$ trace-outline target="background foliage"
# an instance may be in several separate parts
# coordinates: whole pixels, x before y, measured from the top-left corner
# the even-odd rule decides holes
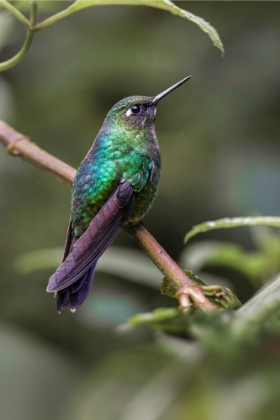
[[[253,301],[235,314],[211,315],[196,314],[179,320],[175,309],[170,312],[171,323],[180,329],[180,337],[153,333],[152,329],[115,328],[135,314],[173,305],[173,299],[159,295],[161,275],[124,234],[120,234],[113,246],[104,256],[89,299],[76,315],[65,312],[58,317],[51,298],[45,291],[48,278],[60,257],[60,250],[53,249],[63,244],[69,213],[70,190],[46,174],[0,152],[0,220],[1,226],[0,259],[1,303],[0,402],[3,419],[143,419],[215,419],[218,411],[226,419],[276,419],[279,411],[279,310],[277,304],[280,241],[278,232],[267,228],[220,230],[198,236],[183,249],[183,236],[192,226],[208,220],[245,215],[278,215],[280,206],[279,121],[280,55],[279,3],[180,3],[181,6],[210,22],[216,27],[225,45],[226,54],[224,59],[196,26],[160,10],[142,7],[99,7],[86,9],[36,34],[32,48],[23,62],[0,76],[0,117],[35,140],[41,147],[77,167],[93,140],[108,110],[120,98],[133,94],[156,94],[186,75],[193,74],[191,82],[159,106],[157,132],[162,151],[163,171],[159,195],[145,222],[150,231],[182,266],[191,269],[204,280],[230,286],[245,303],[261,285],[276,275],[272,284],[252,307]],[[22,29],[6,11],[0,11],[0,61],[8,59],[20,49]],[[47,3],[43,7],[42,18],[65,7],[62,2]],[[155,320],[150,316],[145,322],[153,327]]]

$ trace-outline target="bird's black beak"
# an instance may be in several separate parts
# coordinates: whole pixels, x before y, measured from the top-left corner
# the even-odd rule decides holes
[[[167,89],[161,93],[154,97],[153,101],[152,102],[153,105],[157,105],[157,104],[160,100],[171,92],[173,91],[189,80],[192,76],[188,76]]]

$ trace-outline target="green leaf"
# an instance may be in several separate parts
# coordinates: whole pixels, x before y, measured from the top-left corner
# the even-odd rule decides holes
[[[221,325],[225,326],[226,330],[230,330],[228,327],[234,316],[234,313],[229,311],[197,311],[192,308],[186,313],[182,314],[178,308],[156,308],[153,312],[147,313],[140,313],[129,318],[126,325],[136,327],[146,327],[156,331],[162,331],[167,333],[184,335],[189,337],[190,333],[198,338],[202,336],[207,336],[209,339],[209,334],[213,336],[213,340],[217,340],[217,336],[221,331]],[[217,332],[213,334],[214,330]]]
[[[138,314],[130,318],[127,323],[130,326],[136,327],[137,326],[148,327],[154,330],[167,332],[173,334],[187,335],[187,315],[183,315],[178,309],[174,308],[158,308],[150,313],[146,313]]]
[[[267,273],[270,273],[271,266],[269,258],[262,252],[257,251],[251,252],[246,252],[241,246],[227,242],[222,242],[222,243],[210,241],[209,247],[207,248],[207,252],[204,253],[200,262],[200,267],[217,266],[227,267],[240,272],[249,278],[254,283],[258,283],[265,277]]]
[[[266,336],[275,334],[279,336],[280,330],[280,275],[278,274],[254,296],[236,312],[231,328],[235,337],[242,341],[251,339],[252,337],[255,343],[256,340],[263,341]]]
[[[139,1],[139,3],[146,3],[146,5],[162,9],[168,11],[173,14],[184,18],[189,20],[198,25],[201,30],[208,34],[213,43],[222,53],[224,56],[224,48],[220,38],[216,29],[203,19],[187,11],[176,6],[172,1],[168,0],[164,0],[160,1],[153,1],[151,2],[147,1],[145,2]]]
[[[212,230],[226,228],[230,228],[248,226],[261,226],[259,225],[267,226],[280,227],[280,217],[274,217],[269,216],[265,217],[243,217],[229,218],[219,219],[215,221],[210,221],[194,226],[186,235],[184,239],[184,243],[188,242],[190,238],[200,233],[205,232]]]
[[[248,277],[254,286],[262,284],[274,275],[280,271],[280,236],[278,232],[267,226],[259,226],[256,228],[250,227],[250,232],[257,249],[253,251],[247,251],[240,246],[229,242],[221,242],[210,240],[195,242],[185,248],[180,257],[180,265],[191,267],[196,272],[198,272],[206,267],[213,266],[227,267],[237,271]],[[215,284],[219,284],[223,285],[223,279],[214,280]],[[213,282],[207,280],[206,284],[213,284]],[[231,284],[225,284],[226,287],[231,287]]]
[[[265,285],[245,304],[237,311],[237,317],[243,320],[248,319],[254,319],[257,317],[267,315],[271,313],[278,311],[278,317],[280,313],[280,276],[278,273],[270,282]]]
[[[161,9],[189,20],[198,25],[201,30],[208,34],[214,45],[224,54],[224,48],[220,38],[215,28],[214,28],[207,22],[203,19],[177,6],[171,0],[77,0],[63,11],[52,16],[36,26],[37,29],[42,29],[67,16],[78,11],[92,6],[117,5],[121,5],[146,6]]]

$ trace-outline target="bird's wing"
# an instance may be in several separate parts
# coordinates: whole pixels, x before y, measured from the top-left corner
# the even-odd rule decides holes
[[[125,181],[120,183],[113,193],[100,210],[92,220],[88,228],[84,233],[74,244],[72,250],[50,279],[47,290],[49,292],[55,292],[63,289],[69,286],[78,280],[95,264],[97,260],[115,237],[129,215],[135,207],[137,200],[137,195],[134,191],[133,187],[129,181]],[[66,246],[69,242],[67,239]]]
[[[72,217],[70,217],[70,218],[67,231],[65,244],[63,258],[62,257],[62,262],[64,262],[69,253],[72,251],[73,243],[73,236],[72,221]]]

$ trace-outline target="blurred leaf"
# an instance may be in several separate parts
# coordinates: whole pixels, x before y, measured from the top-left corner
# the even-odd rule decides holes
[[[5,47],[9,42],[10,36],[12,32],[14,25],[14,20],[12,16],[9,12],[1,10],[0,11],[0,52],[3,47]]]
[[[184,243],[187,243],[189,239],[198,234],[203,232],[207,232],[211,230],[226,228],[230,228],[248,226],[257,226],[261,225],[268,226],[280,227],[280,217],[275,217],[265,216],[263,217],[243,217],[229,218],[219,219],[215,221],[209,221],[195,226],[186,234],[184,239]]]
[[[162,418],[162,416],[166,414],[171,404],[176,402],[177,398],[185,387],[188,378],[182,374],[182,361],[179,359],[167,364],[162,369],[150,378],[127,405],[124,409],[121,416],[118,418],[121,420],[142,420],[143,418],[146,420],[156,420]]]
[[[119,276],[127,280],[149,286],[158,290],[160,286],[162,275],[156,267],[142,251],[134,250],[130,248],[110,246],[98,261],[97,270]]]
[[[192,244],[185,248],[180,257],[181,265],[185,265],[190,266],[193,270],[198,271],[206,267],[217,266],[230,268],[243,274],[251,281],[253,285],[262,284],[274,275],[280,271],[280,237],[279,233],[270,227],[266,226],[249,226],[253,241],[258,250],[248,252],[238,245],[228,242],[209,241],[197,242]],[[219,284],[223,284],[223,278],[222,283],[218,282]],[[227,287],[232,285],[225,285]]]
[[[212,254],[212,248],[216,248],[217,246],[221,246],[221,243],[217,241],[201,241],[190,244],[184,248],[180,255],[179,262],[179,266],[185,266],[189,267],[192,271],[196,272],[198,277],[203,277],[204,282],[209,285],[213,285],[218,284],[224,287],[231,288],[233,291],[235,286],[233,282],[219,274],[210,274],[209,272],[203,271],[205,259]]]
[[[230,268],[240,272],[249,278],[253,284],[264,282],[268,275],[272,275],[275,271],[279,270],[280,266],[279,254],[278,252],[277,270],[273,270],[274,256],[261,251],[247,252],[238,245],[227,243],[229,244],[222,244],[213,250],[212,254],[209,254],[208,258],[205,258],[204,263],[207,266],[222,266]]]
[[[271,362],[260,346],[254,347],[254,357],[252,357],[252,348],[240,345],[228,339],[222,343],[223,349],[230,352],[221,352],[218,347],[219,343],[216,338],[216,348],[209,349],[202,343],[193,343],[188,340],[180,340],[183,347],[180,353],[172,351],[172,341],[167,349],[163,344],[165,337],[160,334],[158,342],[123,350],[108,357],[92,370],[67,401],[64,411],[59,414],[59,418],[73,420],[90,420],[94,418],[105,420],[143,420],[181,420],[186,419],[215,420],[220,417],[232,420],[276,420],[279,412],[279,357]],[[226,336],[226,329],[217,324],[217,328]],[[235,352],[230,351],[232,347]],[[227,344],[228,348],[223,347]]]
[[[206,241],[195,243],[187,247],[183,252],[180,259],[184,265],[190,266],[197,271],[210,266],[214,266],[227,267],[238,271],[247,277],[254,285],[265,282],[269,278],[280,270],[280,236],[275,234],[272,229],[265,226],[258,226],[253,229],[251,226],[251,231],[254,241],[259,249],[255,251],[247,252],[239,245],[228,242]]]
[[[146,285],[159,290],[161,279],[161,274],[159,271],[144,254],[143,252],[128,248],[112,246],[98,259],[97,271],[99,271],[115,275],[130,281]],[[37,251],[33,251],[22,255],[18,257],[14,265],[16,270],[22,274],[28,274],[36,270],[47,269],[55,269],[60,265],[63,252],[63,248],[51,248]]]
[[[235,286],[234,283],[224,277],[222,277],[219,275],[215,274],[211,274],[207,272],[203,271],[201,271],[197,274],[199,278],[203,277],[203,279],[207,285],[219,285],[223,288],[228,288],[234,291]]]
[[[191,268],[192,270],[197,272],[203,268],[205,259],[207,259],[217,247],[221,246],[221,242],[209,240],[209,241],[204,240],[204,241],[195,242],[191,244],[184,248],[180,255],[179,261],[181,265],[187,266]]]
[[[157,420],[165,418],[172,404],[176,404],[176,400],[181,394],[185,386],[193,376],[196,367],[201,357],[201,353],[196,346],[185,344],[184,356],[178,357],[171,348],[167,349],[157,343],[152,342],[145,345],[136,346],[111,355],[96,366],[87,376],[83,382],[69,398],[64,410],[60,413],[59,418],[71,420],[90,420],[94,419],[107,420],[143,420]]]
[[[67,397],[70,390],[78,376],[78,371],[73,360],[67,357],[67,355],[58,351],[44,342],[34,339],[33,336],[1,324],[0,329],[0,338],[1,342],[0,353],[0,369],[1,373],[0,384],[0,393],[1,415],[1,419],[26,420],[35,419],[46,420],[56,418],[56,414],[62,403]]]
[[[69,15],[78,11],[92,6],[113,5],[120,5],[147,6],[165,10],[173,14],[184,18],[189,20],[198,25],[200,29],[207,33],[210,38],[215,46],[224,54],[224,50],[223,45],[217,32],[210,24],[203,19],[185,10],[180,8],[174,4],[171,0],[77,0],[72,4],[68,8],[44,21],[37,26],[41,28],[48,26],[53,23]]]
[[[243,349],[244,357],[240,356],[237,360],[232,358],[227,362],[235,367],[235,372],[230,372],[230,368],[221,363],[219,364],[217,358],[215,362],[210,360],[202,362],[195,372],[194,384],[185,389],[180,399],[177,403],[180,408],[178,417],[172,416],[174,420],[188,419],[211,420],[217,420],[217,409],[220,417],[230,420],[277,420],[279,411],[279,367],[278,362],[274,368],[265,361],[264,357],[260,360],[253,357],[249,360],[248,353],[248,349]],[[247,367],[243,367],[247,361]]]
[[[15,270],[21,274],[29,274],[36,270],[47,269],[52,269],[57,268],[61,261],[63,253],[63,248],[51,248],[49,249],[44,249],[36,251],[33,251],[23,254],[17,258],[14,264]]]
[[[237,318],[243,321],[253,319],[257,319],[261,326],[261,324],[264,319],[272,313],[277,313],[280,317],[280,276],[278,273],[270,282],[266,284],[245,304],[237,311]],[[258,318],[261,317],[261,319]]]
[[[167,332],[169,333],[181,335],[187,335],[187,328],[186,315],[183,315],[178,309],[174,308],[158,308],[150,313],[145,313],[136,315],[130,318],[127,322],[128,325],[136,327],[142,326],[143,327],[148,327],[154,330]]]
[[[193,331],[193,325],[195,325],[197,319],[206,322],[208,330],[210,324],[212,324],[213,319],[217,320],[218,318],[220,324],[220,318],[225,311],[223,305],[227,305],[227,309],[234,309],[240,306],[241,304],[237,297],[227,288],[225,291],[225,296],[219,300],[209,297],[209,298],[215,305],[218,309],[222,309],[224,310],[210,311],[199,311],[192,307],[189,310],[185,315],[180,310],[175,308],[159,308],[150,313],[138,314],[130,318],[127,323],[132,326],[143,326],[151,328],[154,330],[162,331],[174,334],[184,335],[188,336],[191,330]],[[169,288],[168,292],[170,292]]]
[[[195,266],[201,268],[207,266],[222,266],[231,268],[242,273],[254,282],[257,280],[263,279],[268,272],[270,272],[270,262],[266,255],[259,251],[251,252],[246,252],[241,246],[227,242],[205,241],[205,242],[196,244],[196,249],[198,252],[196,253]],[[201,243],[202,251],[199,255],[199,247]],[[189,253],[187,249],[186,254]],[[191,260],[192,256],[188,259]]]
[[[280,236],[278,232],[274,232],[271,228],[265,226],[261,226],[256,229],[251,228],[251,234],[255,242],[261,253],[266,260],[268,265],[266,274],[270,277],[275,274],[280,270],[280,261],[279,257],[280,253]]]

